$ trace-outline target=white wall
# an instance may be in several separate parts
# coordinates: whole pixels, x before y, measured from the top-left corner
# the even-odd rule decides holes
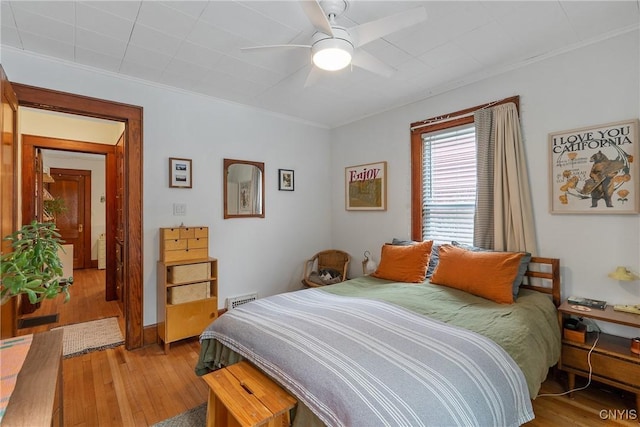
[[[158,258],[158,228],[182,224],[208,226],[210,231],[210,255],[219,258],[219,306],[223,306],[226,297],[256,291],[262,296],[299,288],[303,261],[318,251],[331,246],[330,193],[330,150],[328,130],[255,109],[145,83],[5,48],[2,53],[3,67],[11,81],[141,106],[144,110],[143,135],[144,139],[143,230],[144,325],[154,324],[156,320],[156,262]],[[222,158],[231,158],[265,162],[265,219],[223,219],[222,204]],[[169,189],[168,157],[193,158],[193,189]],[[295,191],[278,191],[278,168],[295,169]],[[187,204],[187,216],[173,216],[173,203]]]
[[[27,134],[44,136],[88,142],[112,145],[115,145],[124,131],[124,123],[83,116],[74,115],[29,107],[19,107],[19,125],[21,134]]]
[[[523,136],[529,171],[538,241],[539,255],[560,258],[563,296],[576,295],[606,300],[613,304],[640,304],[640,282],[623,283],[610,280],[606,275],[620,264],[636,271],[640,270],[639,219],[637,215],[553,215],[549,213],[549,159],[547,139],[548,133],[639,117],[639,75],[639,33],[635,31],[560,55],[535,62],[521,68],[389,112],[332,130],[333,223],[332,232],[334,246],[343,248],[352,254],[361,254],[368,249],[379,262],[380,246],[394,237],[410,237],[410,123],[514,95],[520,95]],[[383,160],[388,161],[388,208],[386,212],[353,212],[344,210],[344,167]],[[631,336],[639,335],[639,330],[602,324],[603,329]],[[358,258],[351,267],[352,274],[362,274]]]

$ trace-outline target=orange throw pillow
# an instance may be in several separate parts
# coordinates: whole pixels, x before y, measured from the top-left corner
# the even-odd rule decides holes
[[[380,264],[375,273],[370,275],[374,277],[401,282],[416,283],[420,283],[424,281],[433,243],[433,241],[424,241],[412,245],[404,246],[391,245],[387,244],[382,247]]]
[[[442,285],[462,290],[474,295],[489,299],[498,303],[509,304],[514,302],[512,284],[518,272],[523,253],[499,252],[476,252],[450,245],[441,245],[439,251],[439,261],[430,283]]]

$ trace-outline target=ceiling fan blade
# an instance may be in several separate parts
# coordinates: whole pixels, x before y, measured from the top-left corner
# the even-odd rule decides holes
[[[379,60],[375,57],[367,52],[361,49],[355,51],[352,60],[352,64],[356,66],[385,77],[389,77],[394,74],[397,70]]]
[[[324,11],[317,0],[303,0],[299,2],[304,12],[307,16],[310,21],[316,29],[326,34],[330,35],[334,37],[333,31],[330,23]]]
[[[321,72],[317,67],[313,66],[312,65],[305,81],[304,88],[308,87],[313,86],[317,83],[320,78],[322,73]]]
[[[295,48],[304,48],[309,49],[312,47],[309,45],[284,44],[286,45],[271,45],[257,46],[240,48],[240,50],[244,52],[249,51],[263,50],[267,50]]]
[[[373,21],[362,24],[347,30],[352,37],[352,41],[355,47],[361,46],[392,33],[419,23],[427,19],[427,14],[425,8],[423,6],[411,9]]]

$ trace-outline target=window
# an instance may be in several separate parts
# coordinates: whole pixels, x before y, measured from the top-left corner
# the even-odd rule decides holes
[[[476,177],[477,162],[474,117],[476,111],[496,105],[512,102],[519,108],[519,97],[515,96],[497,101],[411,124],[411,197],[412,201],[411,238],[416,241],[433,240],[440,243],[454,240],[468,244],[473,244],[477,186]]]
[[[422,185],[422,239],[435,241],[441,243],[455,240],[469,245],[473,244],[474,216],[476,193],[476,160],[475,127],[473,123],[447,129],[421,134],[423,146]]]

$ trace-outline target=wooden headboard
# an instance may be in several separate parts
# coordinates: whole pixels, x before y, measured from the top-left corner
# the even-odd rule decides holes
[[[536,278],[545,279],[551,281],[551,287],[537,285],[533,285],[531,280],[527,278],[527,283],[521,285],[522,288],[529,289],[548,294],[550,294],[555,305],[557,308],[561,303],[560,276],[560,260],[555,258],[532,257],[528,268],[525,274],[526,277],[531,278]],[[551,271],[539,271],[536,269],[531,269],[532,264],[541,266],[548,265]],[[548,268],[544,268],[544,270],[548,270]]]

